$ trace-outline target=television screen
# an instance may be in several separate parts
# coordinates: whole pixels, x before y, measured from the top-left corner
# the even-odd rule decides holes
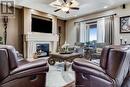
[[[51,20],[47,19],[49,20],[45,19],[36,18],[32,17],[32,32],[36,32],[45,33],[52,33],[52,20],[50,19]]]

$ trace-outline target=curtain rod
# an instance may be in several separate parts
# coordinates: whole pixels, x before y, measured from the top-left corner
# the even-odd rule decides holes
[[[112,16],[116,15],[118,14],[111,14],[113,15],[108,15],[99,17],[88,19],[77,22],[73,22],[75,23],[78,23],[88,21],[95,20],[101,18]]]

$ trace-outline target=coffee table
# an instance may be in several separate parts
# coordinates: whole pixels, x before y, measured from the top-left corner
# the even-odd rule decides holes
[[[76,58],[81,58],[82,56],[82,54],[80,53],[75,53],[65,54],[55,53],[51,53],[49,59],[48,58],[48,62],[50,65],[54,65],[56,61],[57,62],[64,62],[64,71],[66,71],[66,62],[71,62]]]

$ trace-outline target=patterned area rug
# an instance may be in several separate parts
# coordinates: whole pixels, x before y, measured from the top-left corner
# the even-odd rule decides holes
[[[49,72],[47,74],[47,82],[46,80],[47,84],[46,82],[46,87],[74,87],[75,76],[74,71],[72,71],[71,67],[71,63],[67,63],[67,71],[64,71],[64,63],[59,63],[57,62],[56,64],[52,66],[50,64],[49,67]]]

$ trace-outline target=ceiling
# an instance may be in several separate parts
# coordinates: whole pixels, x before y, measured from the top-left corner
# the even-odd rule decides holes
[[[85,15],[95,12],[101,11],[116,7],[125,3],[130,3],[130,0],[76,0],[78,1],[80,6],[80,10],[76,11],[75,10],[71,10],[69,14],[65,14],[67,13],[61,11],[57,12],[55,12],[53,11],[57,9],[52,7],[49,4],[54,1],[56,0],[15,0],[15,4],[18,6],[22,6],[27,7],[41,11],[51,14],[55,15],[61,19],[67,19],[65,20],[69,19]]]

